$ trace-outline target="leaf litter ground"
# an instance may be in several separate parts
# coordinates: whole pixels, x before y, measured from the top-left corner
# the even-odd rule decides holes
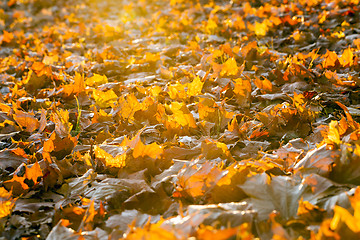
[[[234,1],[119,1],[78,0],[72,1],[11,0],[1,2],[0,17],[0,111],[0,226],[2,239],[256,239],[356,239],[360,237],[359,213],[360,209],[360,87],[360,12],[358,0]]]

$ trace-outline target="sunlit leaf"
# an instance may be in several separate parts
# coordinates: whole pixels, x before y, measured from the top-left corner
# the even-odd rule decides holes
[[[148,156],[151,158],[155,159],[159,157],[162,153],[163,152],[162,147],[155,143],[150,144],[148,145],[144,145],[140,140],[136,145],[133,151],[133,157],[135,158]]]
[[[13,33],[9,32],[5,30],[4,29],[1,41],[3,42],[10,43],[14,38],[14,37]]]
[[[196,96],[200,94],[201,94],[201,89],[202,91],[203,85],[204,83],[202,82],[198,76],[192,81],[192,82],[188,84],[188,88],[187,93],[188,96]]]
[[[95,75],[91,77],[86,79],[85,84],[89,86],[96,87],[102,84],[104,84],[108,82],[108,80],[106,76],[104,75],[93,74]]]
[[[96,89],[94,89],[93,92],[93,97],[97,105],[101,108],[105,108],[113,106],[113,105],[116,101],[118,98],[118,97],[112,89],[109,90],[104,92]]]
[[[336,53],[332,51],[327,50],[326,54],[324,55],[324,59],[322,63],[322,66],[325,68],[334,67],[337,61],[338,61],[338,57]]]
[[[239,69],[236,62],[234,58],[230,58],[223,64],[222,65],[220,75],[223,76],[228,76],[237,75],[237,74],[239,71]]]
[[[255,23],[254,30],[256,35],[259,36],[265,36],[268,30],[268,27],[266,21],[264,21],[261,23],[260,23],[256,21]]]
[[[193,116],[185,105],[181,103],[177,102],[172,102],[170,106],[169,107],[172,112],[172,115],[169,116],[169,120],[172,121],[174,121],[180,125],[185,127],[186,126],[193,128],[196,128],[196,125],[195,120]]]
[[[171,232],[161,227],[161,222],[156,223],[158,224],[151,224],[149,223],[146,227],[142,228],[136,228],[132,229],[130,233],[127,235],[126,239],[130,240],[143,239],[158,239],[171,240],[175,240],[177,239],[175,235]]]
[[[354,60],[353,59],[354,55],[352,50],[351,50],[349,46],[347,49],[345,49],[343,53],[339,59],[340,64],[345,67],[345,66],[349,65],[349,66],[353,65]]]
[[[199,168],[194,165],[190,168],[183,169],[180,173],[177,184],[177,191],[172,195],[175,197],[185,197],[198,198],[205,197],[205,194],[209,194],[209,192],[221,178],[224,174],[218,168],[209,163],[205,163]]]
[[[126,154],[124,150],[122,148],[120,151],[116,156],[113,156],[109,153],[104,150],[100,147],[96,146],[94,149],[95,158],[103,162],[105,166],[110,168],[113,167],[117,168],[121,168],[125,166]]]
[[[120,106],[119,113],[120,117],[124,120],[129,121],[131,122],[135,120],[134,117],[135,112],[143,109],[143,107],[142,105],[133,94],[126,96],[126,98],[125,99],[122,95],[119,99],[118,102],[119,108]]]

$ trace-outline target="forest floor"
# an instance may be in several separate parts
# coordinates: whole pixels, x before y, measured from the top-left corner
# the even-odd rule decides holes
[[[50,1],[46,0],[10,0],[0,2],[0,239],[188,239],[360,239],[360,89],[360,13],[359,0],[208,1],[164,0],[115,1],[97,0]]]

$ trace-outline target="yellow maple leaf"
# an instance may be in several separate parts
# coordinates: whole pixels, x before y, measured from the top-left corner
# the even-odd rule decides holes
[[[236,235],[239,230],[238,228],[217,229],[211,226],[201,226],[200,229],[197,230],[197,239],[202,240],[211,239],[224,240],[229,239],[232,237]]]
[[[237,65],[236,60],[233,58],[229,58],[222,66],[220,74],[221,76],[225,76],[225,75],[229,76],[236,75],[238,73],[239,69]]]
[[[127,240],[133,240],[144,239],[148,240],[155,239],[170,240],[174,240],[178,239],[173,232],[169,231],[169,230],[162,227],[162,221],[164,220],[160,220],[159,222],[155,224],[151,224],[150,221],[145,227],[141,228],[132,229],[128,235],[126,237]]]
[[[15,205],[15,203],[16,199],[11,198],[12,193],[7,191],[5,188],[1,187],[0,190],[0,219],[7,216],[11,214],[12,210]]]
[[[86,85],[94,87],[100,86],[99,85],[107,83],[108,81],[107,77],[104,75],[95,74],[91,77],[86,79],[85,84],[86,82]]]
[[[10,43],[14,38],[14,34],[10,32],[8,32],[4,30],[3,33],[1,41],[3,42]]]
[[[125,120],[130,121],[130,122],[134,121],[134,113],[139,110],[141,110],[143,109],[143,105],[138,101],[134,94],[131,94],[127,96],[126,99],[122,96],[120,98],[118,104],[120,108],[119,109],[119,113],[122,119]]]
[[[111,89],[107,91],[106,92],[95,89],[93,89],[93,97],[97,105],[101,108],[105,108],[113,106],[114,102],[118,99],[118,97],[112,89]]]
[[[196,96],[201,94],[201,91],[204,83],[202,82],[198,76],[192,81],[192,82],[187,85],[188,86],[187,95],[190,96]]]
[[[163,150],[161,146],[156,143],[153,143],[148,145],[144,145],[141,140],[139,141],[138,141],[134,149],[133,150],[133,157],[135,158],[149,156],[150,158],[157,159],[163,152]]]
[[[330,141],[331,142],[337,144],[337,145],[341,143],[339,131],[339,125],[337,121],[334,120],[330,122],[329,127],[328,134],[328,138]]]
[[[254,82],[255,84],[259,89],[271,92],[272,90],[272,84],[270,80],[269,82],[269,80],[265,78],[264,80],[261,80],[258,78],[256,76]]]
[[[261,23],[260,23],[256,21],[255,23],[254,30],[255,34],[258,36],[265,36],[268,30],[269,29],[266,21],[264,21]]]
[[[187,97],[187,94],[185,90],[185,86],[177,82],[177,83],[173,85],[169,85],[168,88],[168,93],[171,99],[175,100],[176,99],[183,99]]]
[[[169,116],[170,121],[174,121],[183,127],[188,126],[192,128],[196,128],[196,124],[195,120],[193,116],[190,112],[189,110],[184,103],[174,102],[172,102],[170,106],[170,110],[174,113],[173,114]]]
[[[210,34],[214,34],[216,29],[218,26],[216,22],[212,19],[209,19],[207,23],[206,21],[206,26],[205,28],[207,33]]]

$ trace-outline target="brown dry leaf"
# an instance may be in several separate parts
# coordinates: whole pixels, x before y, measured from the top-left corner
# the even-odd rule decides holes
[[[328,177],[331,170],[331,167],[335,160],[336,159],[340,157],[340,153],[338,151],[328,150],[327,151],[326,145],[324,145],[320,147],[315,149],[308,152],[305,157],[298,162],[294,167],[294,169],[296,169],[301,172],[317,173],[318,174],[322,176]]]
[[[16,110],[15,115],[14,113],[13,117],[16,122],[24,131],[29,132],[33,132],[38,129],[40,124],[39,123],[38,119],[35,118],[33,114],[18,110]]]
[[[48,140],[44,142],[43,151],[43,155],[45,160],[46,158],[48,161],[50,156],[54,156],[58,159],[60,160],[62,159],[72,152],[73,149],[77,143],[77,139],[76,138],[71,136],[70,134],[65,137],[61,137],[54,131],[50,136]]]
[[[15,169],[21,165],[22,163],[26,163],[28,159],[24,156],[25,154],[25,152],[22,153],[24,154],[19,154],[19,152],[14,149],[5,149],[0,151],[0,168],[2,171],[6,170]],[[23,151],[23,149],[20,150]]]
[[[270,178],[266,173],[262,173],[251,177],[244,184],[240,185],[241,189],[251,198],[251,202],[254,208],[258,213],[258,217],[263,220],[268,219],[269,215],[273,210],[277,210],[284,219],[289,219],[295,216],[297,212],[298,206],[298,202],[301,198],[301,196],[305,190],[307,186],[302,185],[296,180],[292,178],[285,176],[277,176]]]

